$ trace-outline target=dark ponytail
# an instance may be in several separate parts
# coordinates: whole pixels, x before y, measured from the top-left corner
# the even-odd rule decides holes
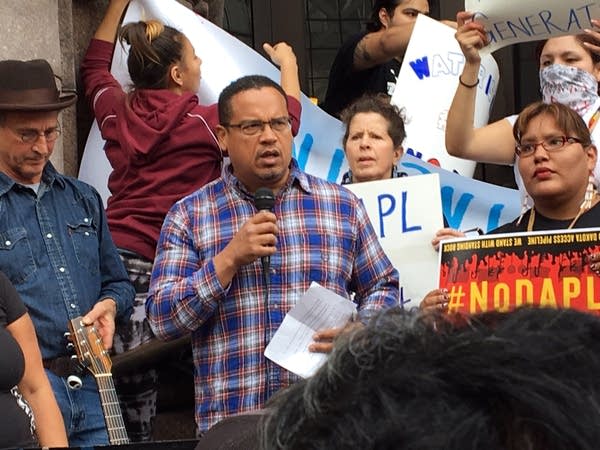
[[[130,45],[129,55],[127,60],[128,70],[135,89],[164,89],[168,87],[169,79],[169,71],[172,65],[183,58],[183,43],[184,35],[179,31],[156,20],[150,20],[126,24],[120,29],[119,38],[121,44],[126,43]]]

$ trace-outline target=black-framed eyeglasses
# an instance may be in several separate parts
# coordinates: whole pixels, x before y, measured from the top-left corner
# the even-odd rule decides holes
[[[27,144],[36,142],[39,137],[43,136],[47,142],[53,142],[57,140],[61,133],[60,127],[53,127],[42,131],[35,129],[21,129],[15,130],[11,128],[11,131],[20,138],[22,142]]]
[[[222,126],[229,128],[239,128],[244,135],[255,135],[263,131],[267,123],[274,132],[282,132],[291,128],[291,120],[289,116],[284,116],[271,119],[267,121],[255,120],[250,120],[242,121],[237,124],[222,124]]]
[[[540,144],[546,151],[551,152],[559,151],[568,144],[580,143],[582,142],[579,138],[568,136],[552,136],[538,142],[516,144],[515,153],[520,157],[527,157],[533,155]]]

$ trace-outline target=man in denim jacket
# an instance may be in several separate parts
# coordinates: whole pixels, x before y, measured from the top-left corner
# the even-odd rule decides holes
[[[76,97],[75,93],[63,94],[57,88],[53,71],[46,60],[22,61],[0,61],[0,270],[8,276],[19,292],[34,322],[47,373],[62,413],[71,446],[87,446],[108,444],[108,437],[97,385],[91,373],[79,372],[70,362],[72,351],[68,350],[65,335],[70,319],[83,315],[85,324],[94,324],[100,333],[105,349],[111,348],[116,318],[125,319],[130,315],[134,292],[108,230],[101,198],[91,186],[57,172],[49,160],[60,131],[58,119],[60,110],[74,104]]]

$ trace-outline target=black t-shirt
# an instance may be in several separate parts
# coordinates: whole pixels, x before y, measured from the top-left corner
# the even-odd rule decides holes
[[[539,231],[567,229],[572,222],[573,218],[566,220],[559,220],[547,218],[536,211],[535,215],[535,219],[532,231]],[[574,224],[572,228],[589,228],[600,227],[600,202],[582,215]],[[510,233],[517,232],[526,232],[531,211],[531,209],[524,214],[519,225],[517,225],[518,218],[509,223],[492,230],[488,234]]]
[[[10,391],[22,380],[25,367],[24,356],[18,343],[6,329],[6,326],[17,320],[25,314],[26,309],[17,292],[5,275],[0,272],[0,398],[0,448],[28,447],[36,444],[31,432],[31,421],[24,408],[19,404],[21,400]]]
[[[330,114],[337,117],[342,110],[365,93],[377,93],[392,94],[401,65],[398,60],[393,59],[385,63],[365,70],[357,71],[353,70],[354,51],[359,42],[368,33],[364,31],[353,36],[346,41],[339,50],[332,65],[329,76],[328,87],[324,102],[320,106]]]

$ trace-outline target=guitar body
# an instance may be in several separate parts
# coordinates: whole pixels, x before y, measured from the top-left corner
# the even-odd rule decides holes
[[[103,347],[101,339],[97,331],[93,325],[83,325],[83,318],[79,316],[69,321],[70,339],[74,345],[77,356],[81,364],[89,370],[94,376],[98,385],[99,392],[110,444],[112,445],[129,444],[129,439],[125,427],[111,371],[112,363],[107,351]]]

